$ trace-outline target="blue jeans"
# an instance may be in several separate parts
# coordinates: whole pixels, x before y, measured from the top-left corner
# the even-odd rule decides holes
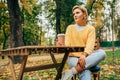
[[[104,58],[105,60],[106,55],[105,51],[101,49],[97,49],[99,50],[95,50],[92,54],[87,57],[86,58],[86,65],[85,66],[86,70],[82,71],[84,72],[78,73],[79,80],[91,80],[91,71],[88,69],[90,68],[98,64],[99,64],[99,62],[103,60]],[[70,67],[71,68],[77,65],[78,61],[78,58],[76,57],[68,57],[68,64]]]

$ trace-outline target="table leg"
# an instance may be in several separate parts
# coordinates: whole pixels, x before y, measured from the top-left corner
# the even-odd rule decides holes
[[[57,62],[53,53],[51,52],[50,51],[50,55],[54,64],[57,64]],[[58,71],[58,67],[56,67],[57,73]]]
[[[61,78],[61,74],[65,64],[69,54],[69,52],[70,51],[66,50],[62,61],[61,65],[58,70],[58,72],[56,76],[55,80],[59,80]]]
[[[51,52],[50,51],[50,55],[54,64],[57,64],[57,62],[53,53]]]
[[[8,56],[8,58],[10,62],[11,71],[13,75],[13,80],[17,80],[15,71],[14,66],[13,59],[12,61],[12,56]]]
[[[21,63],[20,74],[19,72],[18,80],[22,80],[23,75],[26,64],[28,56],[29,55],[25,55],[24,57],[23,55],[23,59]]]

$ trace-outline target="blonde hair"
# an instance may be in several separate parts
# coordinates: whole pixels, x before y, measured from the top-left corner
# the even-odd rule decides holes
[[[80,9],[84,14],[85,12],[86,17],[85,18],[87,22],[88,17],[88,13],[86,8],[82,6],[76,6],[78,5],[74,6],[72,9],[72,13],[75,9]]]

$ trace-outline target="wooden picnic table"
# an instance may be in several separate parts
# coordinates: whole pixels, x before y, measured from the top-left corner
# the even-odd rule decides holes
[[[8,58],[10,61],[11,70],[13,77],[14,80],[22,80],[22,79],[24,72],[28,72],[32,71],[41,70],[45,69],[56,68],[57,72],[57,74],[55,80],[59,80],[61,78],[61,74],[64,67],[64,66],[69,54],[69,52],[80,52],[84,51],[84,47],[78,46],[72,47],[74,46],[22,46],[20,47],[12,48],[4,50],[1,50],[1,52],[4,56],[8,56]],[[52,59],[53,63],[49,64],[40,65],[38,66],[26,67],[26,63],[29,55],[33,52],[37,52],[35,51],[41,51],[48,52],[50,55]],[[21,62],[21,65],[19,75],[17,79],[14,66],[14,62],[12,58],[14,56],[22,56],[23,58]],[[57,61],[54,55],[56,53],[64,53],[64,55],[62,61],[59,63],[57,63]]]

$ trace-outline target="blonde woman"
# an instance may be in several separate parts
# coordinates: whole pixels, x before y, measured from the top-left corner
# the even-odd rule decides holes
[[[79,6],[74,6],[72,10],[73,15],[75,23],[76,24],[70,25],[68,26],[66,31],[65,38],[65,45],[68,46],[85,46],[84,52],[75,52],[69,53],[68,61],[69,67],[70,65],[70,70],[64,71],[62,75],[62,80],[71,80],[71,78],[72,78],[74,74],[78,74],[79,80],[91,80],[91,71],[88,69],[90,68],[98,64],[99,64],[100,61],[104,59],[106,55],[105,53],[106,52],[101,49],[94,50],[95,43],[96,37],[95,32],[95,28],[92,26],[87,24],[87,20],[88,14],[86,8]]]

